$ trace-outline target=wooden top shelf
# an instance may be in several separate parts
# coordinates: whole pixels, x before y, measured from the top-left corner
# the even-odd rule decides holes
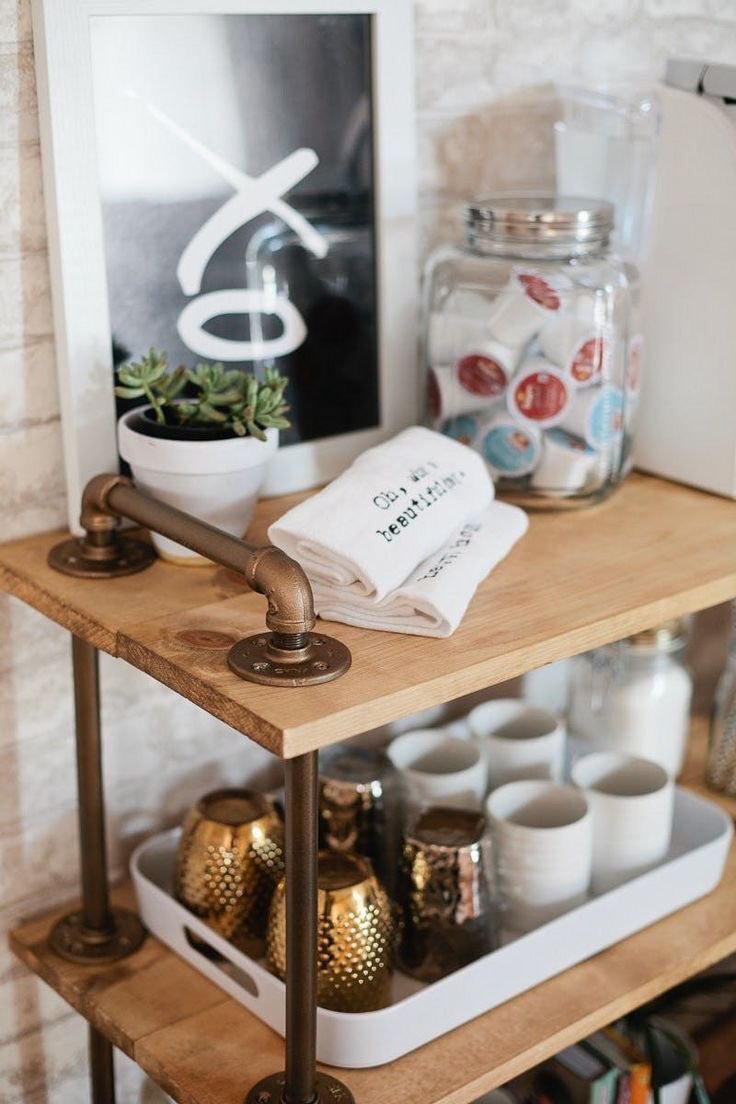
[[[291,689],[260,687],[240,680],[226,666],[227,649],[238,638],[264,629],[264,599],[248,590],[235,574],[218,568],[181,568],[159,562],[139,575],[104,581],[77,580],[56,573],[46,565],[47,552],[63,534],[46,534],[0,547],[0,586],[101,649],[128,661],[280,756],[288,757],[341,740],[419,710],[490,686],[545,663],[615,640],[666,618],[690,612],[736,597],[736,505],[730,501],[642,475],[633,475],[609,501],[584,511],[539,513],[531,517],[530,532],[479,589],[458,632],[445,641],[329,625],[327,631],[351,647],[354,667],[338,681],[320,686]],[[268,524],[302,496],[262,501],[247,538],[263,543]]]
[[[466,1104],[736,950],[736,847],[734,843],[721,883],[711,894],[616,945],[392,1063],[374,1069],[333,1071],[349,1086],[359,1104]],[[133,957],[105,968],[70,965],[49,952],[46,939],[58,912],[14,931],[10,942],[20,958],[181,1104],[241,1104],[248,1088],[263,1076],[283,1068],[283,1043],[280,1037],[152,936]],[[702,778],[706,735],[702,724],[696,728],[684,777]],[[129,884],[112,892],[117,902],[134,908],[134,895]],[[736,814],[736,800],[723,799],[723,805]]]

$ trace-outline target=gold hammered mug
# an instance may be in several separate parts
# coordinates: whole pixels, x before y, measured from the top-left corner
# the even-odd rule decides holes
[[[382,1008],[390,1002],[394,949],[394,926],[389,898],[373,873],[369,860],[348,852],[320,851],[318,866],[317,1002],[320,1007],[342,1012],[364,1012]],[[284,980],[286,967],[285,879],[281,879],[272,901],[267,934],[267,957],[270,970]]]
[[[175,876],[175,894],[179,901],[240,950],[251,957],[260,957],[264,951],[268,914],[274,890],[284,871],[283,825],[277,810],[266,796],[244,789],[233,788],[214,791],[202,797],[186,816],[178,849]]]

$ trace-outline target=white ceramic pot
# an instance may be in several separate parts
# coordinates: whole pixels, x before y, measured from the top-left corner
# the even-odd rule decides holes
[[[132,428],[127,422],[138,410],[123,415],[118,422],[118,446],[120,454],[130,465],[137,486],[155,497],[235,536],[242,537],[250,520],[271,459],[277,451],[279,436],[278,429],[267,429],[265,443],[251,437],[198,441],[165,439],[145,435]],[[190,550],[165,537],[151,533],[158,555],[171,562],[192,566],[204,564],[208,562]]]

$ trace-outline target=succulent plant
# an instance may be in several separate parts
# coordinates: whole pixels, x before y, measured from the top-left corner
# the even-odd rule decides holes
[[[283,398],[288,380],[274,368],[266,368],[263,381],[252,374],[238,370],[226,370],[221,363],[200,363],[191,369],[180,365],[169,372],[166,354],[152,348],[139,361],[126,363],[117,370],[118,386],[114,389],[117,396],[124,399],[147,398],[159,424],[190,426],[215,426],[231,430],[236,436],[252,436],[260,440],[266,440],[265,430],[269,428],[287,429],[290,424],[285,415],[289,408]]]

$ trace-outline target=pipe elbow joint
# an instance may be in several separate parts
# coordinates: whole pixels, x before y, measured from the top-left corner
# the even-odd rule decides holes
[[[272,632],[285,635],[305,634],[311,631],[315,623],[315,615],[312,591],[308,578],[300,565],[280,549],[271,545],[253,552],[246,574],[248,581],[252,588],[266,597],[268,604],[266,619],[267,626]]]
[[[109,530],[119,525],[120,517],[109,505],[107,499],[110,492],[117,486],[122,484],[129,486],[133,485],[130,479],[115,473],[105,473],[94,477],[87,482],[82,495],[80,522],[82,526],[88,533],[103,530]]]

